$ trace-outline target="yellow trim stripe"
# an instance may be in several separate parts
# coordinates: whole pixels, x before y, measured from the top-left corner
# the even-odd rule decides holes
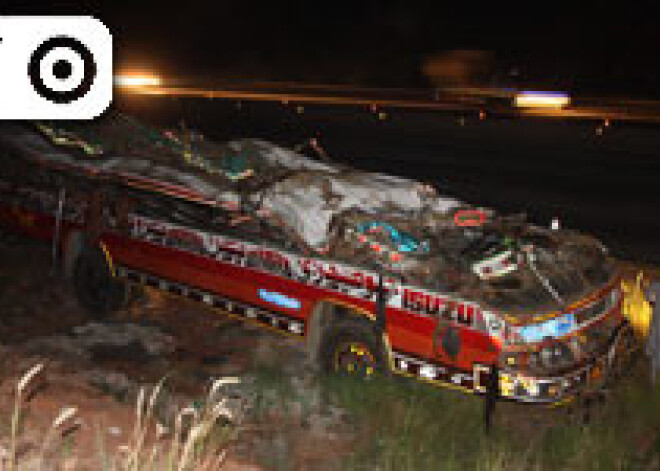
[[[116,272],[113,261],[108,249],[107,248],[103,242],[100,242],[100,248],[101,248],[103,252],[110,271],[113,277],[116,277]]]

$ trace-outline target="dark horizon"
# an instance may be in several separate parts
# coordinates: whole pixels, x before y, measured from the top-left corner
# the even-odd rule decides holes
[[[341,83],[382,87],[427,87],[433,84],[423,70],[430,57],[445,57],[453,51],[478,51],[478,71],[471,70],[460,82],[488,86],[516,86],[566,90],[577,93],[622,95],[635,98],[660,96],[655,78],[660,69],[660,32],[655,6],[649,1],[585,11],[547,7],[539,13],[537,8],[457,6],[364,1],[356,4],[348,2],[310,2],[296,1],[267,3],[233,0],[181,3],[177,11],[169,4],[153,2],[109,2],[97,7],[83,7],[62,1],[38,1],[24,2],[10,0],[5,3],[4,14],[91,14],[104,21],[115,35],[117,68],[154,70],[166,77],[212,77],[230,79]]]

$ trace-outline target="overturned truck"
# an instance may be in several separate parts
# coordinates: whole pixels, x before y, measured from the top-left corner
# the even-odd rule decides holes
[[[113,113],[90,123],[48,122],[0,125],[0,216],[3,227],[51,241],[82,305],[98,316],[107,315],[127,302],[128,285],[139,283],[204,303],[223,312],[300,340],[325,370],[366,376],[379,372],[397,374],[474,393],[485,393],[491,371],[497,366],[501,396],[531,403],[560,403],[599,385],[616,371],[618,362],[634,347],[631,331],[621,314],[620,277],[604,246],[592,237],[568,230],[552,230],[529,224],[523,216],[505,216],[439,194],[430,186],[402,178],[362,171],[259,140],[244,139],[219,144],[189,130],[160,131],[124,115]]]

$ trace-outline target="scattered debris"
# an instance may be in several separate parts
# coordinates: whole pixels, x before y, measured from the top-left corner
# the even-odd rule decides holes
[[[22,349],[27,353],[49,355],[71,361],[85,361],[96,360],[104,358],[140,360],[145,360],[165,357],[174,353],[176,349],[176,342],[174,338],[153,327],[147,327],[129,323],[118,323],[106,324],[94,322],[75,327],[70,335],[60,335],[37,338],[30,340],[22,345]]]
[[[75,341],[83,348],[93,352],[104,349],[119,350],[127,349],[131,350],[130,354],[134,359],[137,351],[137,357],[149,356],[154,357],[160,357],[170,355],[176,351],[176,340],[171,336],[163,333],[160,329],[150,326],[143,326],[131,323],[103,323],[93,322],[73,329]]]

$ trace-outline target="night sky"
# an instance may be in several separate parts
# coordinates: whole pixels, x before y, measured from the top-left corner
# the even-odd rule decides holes
[[[660,88],[657,77],[660,72],[660,17],[653,1],[617,2],[615,7],[602,2],[589,7],[583,2],[572,2],[580,7],[567,8],[554,2],[529,2],[520,6],[505,2],[491,2],[484,8],[477,2],[349,1],[277,1],[233,0],[162,2],[140,1],[82,2],[3,0],[2,14],[92,14],[101,19],[112,29],[117,45],[117,64],[119,68],[156,69],[166,76],[225,79],[278,80],[404,87],[424,87],[430,84],[422,72],[422,65],[429,56],[457,49],[487,51],[490,59],[485,84],[495,86],[540,86],[565,89],[578,93],[660,97]]]

